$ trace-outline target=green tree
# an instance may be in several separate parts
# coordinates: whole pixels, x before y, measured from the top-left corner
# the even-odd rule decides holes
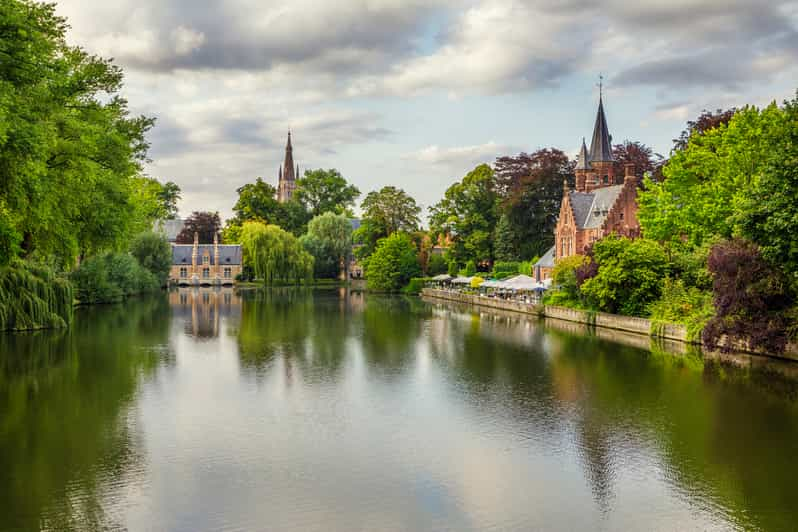
[[[427,266],[427,275],[431,276],[435,276],[447,273],[448,271],[448,264],[446,260],[443,255],[439,254],[432,254],[429,259]]]
[[[705,239],[715,237],[731,238],[735,231],[735,221],[752,195],[757,179],[762,173],[772,148],[770,142],[782,119],[782,113],[774,103],[761,111],[753,107],[747,107],[737,112],[728,123],[690,137],[686,148],[675,152],[663,170],[664,180],[658,183],[647,178],[644,189],[638,195],[639,210],[638,217],[645,237],[656,240],[684,242],[689,246],[700,245]]]
[[[779,116],[774,116],[773,124],[763,130],[763,142],[768,148],[761,173],[742,197],[737,210],[736,221],[741,233],[758,244],[763,257],[773,264],[779,264],[790,276],[793,284],[798,284],[798,240],[795,235],[798,225],[798,92],[796,98],[785,103]]]
[[[360,196],[360,192],[355,186],[348,183],[338,170],[334,169],[325,170],[324,169],[306,171],[303,178],[297,180],[297,187],[294,195],[298,201],[303,204],[312,216],[318,216],[327,212],[351,215],[356,199]]]
[[[416,201],[403,190],[392,186],[386,186],[379,190],[370,192],[363,201],[361,205],[363,212],[363,219],[376,228],[381,236],[388,236],[398,231],[412,232],[417,230],[420,225],[420,218],[421,208],[417,205]]]
[[[255,183],[249,183],[237,189],[238,198],[233,210],[235,217],[229,224],[240,226],[246,221],[259,221],[269,224],[277,225],[295,235],[303,234],[310,216],[304,205],[295,198],[285,203],[280,203],[276,198],[276,188],[257,177]]]
[[[417,251],[411,239],[407,234],[395,232],[388,237],[380,240],[374,252],[369,258],[366,264],[367,284],[370,290],[391,291],[396,291],[408,284],[412,278],[417,277],[422,273],[417,258]]]
[[[144,135],[154,125],[151,118],[131,116],[126,101],[121,97],[122,71],[108,61],[65,43],[66,21],[55,15],[55,6],[24,0],[10,0],[0,3],[0,177],[0,196],[14,226],[7,234],[18,236],[18,252],[27,257],[42,259],[62,267],[71,267],[78,256],[126,248],[131,237],[144,226],[134,199],[136,178],[140,173],[148,146]]]
[[[264,284],[269,286],[279,282],[298,284],[312,282],[314,259],[302,246],[295,236],[275,225],[266,225],[260,222],[245,222],[242,227],[241,234],[241,242],[244,255],[245,264],[252,267],[256,277],[262,279]]]
[[[172,248],[168,241],[161,235],[151,232],[147,232],[141,234],[134,238],[130,249],[131,253],[141,266],[153,274],[161,285],[165,285],[168,279],[172,263]]]
[[[430,209],[430,221],[433,233],[451,235],[453,243],[449,250],[450,257],[459,262],[470,260],[477,262],[492,262],[494,258],[493,249],[493,235],[498,217],[496,184],[493,171],[489,165],[483,163],[467,174],[462,181],[449,187],[441,201]]]
[[[176,219],[178,212],[177,202],[181,199],[181,190],[178,185],[170,181],[163,184],[162,187],[157,196],[161,208],[165,219]]]
[[[348,259],[352,249],[352,224],[347,216],[327,212],[313,218],[308,225],[308,233],[299,239],[307,251],[314,256],[315,272],[317,277],[337,278],[343,266],[344,278],[348,277]]]
[[[655,241],[643,239],[633,240],[611,236],[593,243],[593,258],[598,268],[596,275],[584,281],[581,287],[581,292],[595,308],[603,311],[634,316],[644,316],[648,314],[648,306],[660,297],[664,279],[668,272],[668,261],[664,249]]]

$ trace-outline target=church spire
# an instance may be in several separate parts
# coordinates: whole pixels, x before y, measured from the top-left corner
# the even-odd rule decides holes
[[[286,181],[294,181],[295,179],[293,156],[292,152],[291,133],[289,129],[288,136],[283,167],[283,179]]]
[[[588,170],[591,168],[590,164],[590,160],[584,137],[583,136],[581,148],[577,158],[576,170]]]
[[[612,139],[609,133],[605,114],[603,106],[603,95],[600,94],[599,104],[590,148],[589,157],[590,162],[613,162],[611,142]]]

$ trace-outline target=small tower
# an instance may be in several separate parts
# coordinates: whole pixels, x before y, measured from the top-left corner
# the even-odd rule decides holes
[[[586,192],[586,183],[587,177],[591,170],[591,165],[589,160],[589,156],[584,137],[583,136],[581,149],[577,158],[577,163],[575,168],[576,182],[576,190],[580,192]]]
[[[287,143],[285,151],[285,157],[283,166],[279,169],[277,198],[279,202],[284,203],[291,199],[296,188],[296,176],[293,158],[291,137],[291,133],[289,129]],[[296,165],[296,171],[298,174],[298,165]]]
[[[615,184],[613,165],[614,161],[611,142],[612,138],[609,133],[605,114],[603,106],[603,95],[600,93],[599,105],[597,113],[588,157],[593,176],[593,182],[589,179],[586,180],[586,187],[587,191],[601,187]]]

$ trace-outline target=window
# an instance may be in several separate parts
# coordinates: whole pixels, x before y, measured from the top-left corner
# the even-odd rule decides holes
[[[227,279],[231,278],[232,276],[232,269],[229,267],[225,267],[224,270],[224,278]]]
[[[206,254],[206,255],[203,256],[202,260],[203,264],[209,264],[210,260],[210,256]]]
[[[609,182],[609,177],[608,175],[604,175],[603,178],[603,182],[604,184],[608,184]]]
[[[202,274],[203,278],[209,278],[210,276],[210,269],[208,268],[203,268]]]
[[[187,278],[188,276],[188,271],[186,267],[182,267],[181,266],[179,276],[180,274],[180,278]]]
[[[619,215],[619,219],[622,221],[624,218],[624,214],[622,211]]]

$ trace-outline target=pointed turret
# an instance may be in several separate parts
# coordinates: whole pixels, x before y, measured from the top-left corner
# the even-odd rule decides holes
[[[589,162],[613,162],[611,140],[604,111],[602,97],[600,96],[599,104],[590,148],[589,157]]]
[[[283,177],[285,181],[295,181],[294,167],[291,138],[291,134],[290,129],[288,133],[288,138],[286,147],[285,158],[283,168]]]
[[[587,148],[584,137],[583,136],[581,148],[577,158],[576,170],[588,170],[591,168],[589,160],[589,156]]]

